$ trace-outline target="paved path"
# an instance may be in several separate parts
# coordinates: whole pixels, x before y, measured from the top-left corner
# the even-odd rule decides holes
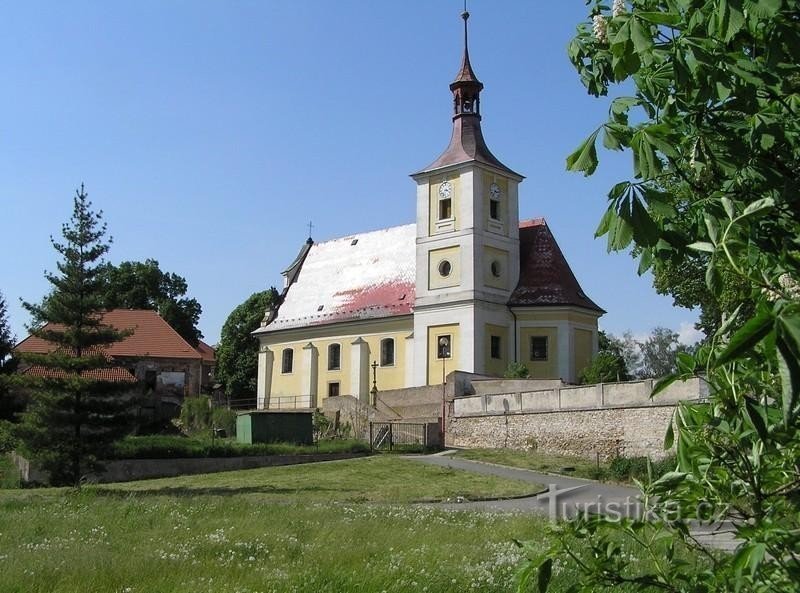
[[[541,486],[544,492],[532,496],[512,499],[450,503],[444,503],[439,506],[453,509],[519,512],[535,512],[543,514],[554,520],[573,516],[577,513],[603,513],[615,517],[641,515],[643,509],[639,501],[639,490],[634,488],[583,479],[565,477],[483,462],[474,461],[453,457],[454,450],[425,456],[406,456],[411,460],[432,465],[519,480]],[[694,536],[702,542],[720,549],[733,550],[738,542],[734,539],[729,525],[723,524],[700,526],[691,530]]]

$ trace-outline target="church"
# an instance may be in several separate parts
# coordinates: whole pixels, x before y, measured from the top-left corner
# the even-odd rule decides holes
[[[605,312],[583,292],[544,219],[519,220],[518,189],[524,177],[503,164],[488,148],[481,131],[481,92],[483,88],[470,63],[467,34],[468,13],[464,11],[464,56],[455,80],[449,85],[453,100],[452,134],[448,147],[435,161],[410,176],[416,184],[416,223],[314,243],[310,237],[292,263],[283,271],[284,285],[277,306],[266,313],[260,328],[253,333],[259,339],[258,370],[258,408],[318,408],[324,398],[348,394],[368,403],[373,386],[379,391],[441,384],[448,373],[458,370],[486,376],[502,376],[512,361],[526,365],[531,377],[574,382],[597,350],[598,318]]]

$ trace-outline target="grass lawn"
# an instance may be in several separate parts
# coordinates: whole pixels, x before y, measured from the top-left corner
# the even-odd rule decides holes
[[[466,459],[487,462],[537,471],[591,479],[603,479],[608,477],[608,466],[601,463],[599,471],[595,462],[581,458],[556,455],[549,455],[531,451],[508,449],[490,449],[470,449],[460,450],[454,455]]]
[[[522,557],[513,539],[532,540],[548,546],[549,532],[543,518],[525,514],[490,514],[399,503],[404,501],[447,498],[458,494],[473,497],[493,493],[518,494],[530,489],[530,485],[429,466],[396,457],[376,457],[339,462],[261,469],[91,487],[78,492],[63,488],[0,491],[0,591],[6,593],[179,593],[360,592],[490,593],[511,591]],[[570,562],[555,563],[552,591],[564,591],[574,579]]]

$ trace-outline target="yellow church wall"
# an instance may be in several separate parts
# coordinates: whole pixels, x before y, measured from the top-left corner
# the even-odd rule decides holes
[[[274,352],[273,361],[273,370],[272,377],[273,393],[278,393],[282,395],[299,395],[301,390],[301,371],[303,352],[302,348],[308,342],[296,342],[267,346]],[[282,373],[283,350],[287,348],[292,348],[293,352],[293,365],[291,373]],[[280,391],[275,391],[276,384],[280,386]]]
[[[575,372],[577,377],[581,372],[591,362],[593,347],[592,349],[593,339],[592,331],[576,328],[574,336],[574,348]]]
[[[388,337],[395,340],[395,365],[378,367],[377,378],[379,389],[395,389],[405,387],[405,364],[410,363],[406,351],[406,338],[414,328],[411,316],[400,318],[379,319],[305,328],[301,330],[304,338],[296,339],[297,332],[289,332],[267,337],[263,342],[274,354],[271,390],[271,396],[289,396],[302,395],[303,375],[307,371],[303,367],[303,348],[311,342],[317,349],[317,405],[328,395],[329,382],[340,382],[340,395],[353,395],[352,374],[352,342],[361,337],[368,345],[370,365],[376,359],[380,364],[380,341]],[[340,344],[340,369],[328,370],[328,346],[335,343]],[[282,350],[289,347],[294,349],[294,364],[292,373],[281,373]],[[369,372],[370,387],[372,380],[372,368]]]
[[[446,228],[449,231],[460,229],[460,222],[457,216],[461,195],[460,179],[457,173],[453,175],[437,179],[435,182],[433,179],[429,185],[429,235],[434,235],[438,232],[442,232],[437,225],[439,221],[439,188],[444,181],[448,181],[451,185],[452,189],[450,198],[451,200],[451,218],[454,222]]]
[[[508,365],[509,357],[509,347],[508,328],[491,324],[485,324],[484,346],[485,356],[485,372],[488,374],[502,377]],[[501,357],[498,359],[491,357],[491,336],[500,336],[500,353]]]
[[[532,378],[551,379],[559,379],[558,362],[558,331],[557,327],[536,327],[534,328],[522,328],[520,331],[520,360],[529,370]],[[531,337],[547,337],[547,360],[531,360]]]
[[[595,314],[585,313],[580,311],[563,309],[559,310],[550,311],[518,309],[514,309],[518,320],[523,321],[539,321],[543,322],[550,321],[554,322],[561,321],[568,321],[574,323],[596,327],[599,313]]]
[[[460,341],[458,324],[450,324],[446,325],[432,326],[428,327],[428,338],[427,342],[428,346],[427,357],[427,384],[430,385],[442,384],[442,377],[454,370],[458,370],[459,350]],[[438,342],[439,338],[446,335],[451,336],[451,342],[450,357],[444,360],[437,358],[438,350]]]
[[[497,230],[492,223],[490,216],[490,198],[489,189],[492,183],[497,184],[501,191],[499,219],[497,219],[502,225],[503,229],[506,229],[508,224],[508,179],[503,177],[488,173],[484,173],[482,178],[483,184],[484,218],[484,228],[487,230]]]
[[[483,254],[484,284],[487,286],[502,289],[508,289],[508,272],[509,268],[508,259],[508,252],[506,251],[486,246]],[[495,261],[499,266],[499,275],[496,277],[492,270],[492,265]]]
[[[428,264],[429,270],[428,276],[429,280],[429,289],[437,289],[458,286],[460,283],[460,246],[453,246],[445,248],[433,250],[429,251],[429,260]],[[443,261],[447,261],[451,264],[451,269],[448,276],[442,276],[439,270],[439,266]]]

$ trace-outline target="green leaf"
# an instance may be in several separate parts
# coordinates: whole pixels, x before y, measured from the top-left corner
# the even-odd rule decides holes
[[[771,310],[763,309],[756,314],[756,316],[748,320],[732,337],[725,350],[716,358],[715,365],[717,367],[737,358],[752,348],[765,337],[769,334],[773,327],[774,323],[774,316]]]
[[[784,422],[787,426],[792,422],[797,411],[798,395],[800,391],[800,316],[795,314],[790,316],[781,315],[777,321],[777,337],[776,342],[782,390],[782,403]]]
[[[750,0],[744,0],[744,8],[752,15],[762,19],[771,18],[777,15],[780,10],[782,4],[781,0],[760,0],[756,1]]]
[[[598,128],[571,154],[566,158],[566,167],[568,171],[581,171],[587,176],[593,174],[598,164],[597,154],[595,144],[600,129]]]
[[[651,52],[653,45],[653,41],[652,37],[642,24],[640,20],[634,18],[630,21],[630,36],[634,46],[635,51],[641,56]]]
[[[537,584],[539,593],[546,593],[552,576],[552,566],[553,562],[551,558],[548,558],[539,566],[537,578]]]
[[[686,478],[686,472],[671,471],[664,474],[651,485],[660,490],[669,490],[682,483]]]
[[[722,197],[721,200],[724,209],[729,218],[732,220],[735,218],[735,208],[732,201],[726,197]]]
[[[774,200],[771,198],[763,198],[749,204],[745,209],[741,217],[749,216],[761,211],[768,209],[773,208],[775,204]]]
[[[714,253],[715,249],[714,245],[710,243],[706,242],[695,242],[686,246],[688,248],[697,251],[701,251],[710,253]]]
[[[673,383],[680,378],[680,374],[670,374],[660,379],[656,382],[652,391],[650,397],[653,398],[657,395],[663,391]]]
[[[705,276],[705,283],[710,292],[714,295],[720,295],[723,289],[723,281],[720,269],[716,263],[713,255],[706,269]]]
[[[600,237],[604,235],[609,232],[612,223],[617,217],[616,211],[612,205],[607,209],[602,218],[595,232],[595,238]]]
[[[675,13],[653,12],[647,12],[637,11],[635,16],[639,18],[654,24],[670,26],[678,25],[681,21],[681,16]]]
[[[658,227],[638,198],[634,197],[632,204],[631,221],[631,225],[637,245],[648,247],[655,245],[658,240]]]
[[[712,215],[707,212],[703,214],[705,224],[711,241],[715,246],[717,243],[719,229],[719,225],[716,219]]]
[[[745,398],[745,409],[749,422],[760,438],[763,442],[767,441],[769,437],[766,420],[762,414],[761,407],[752,398]]]
[[[667,431],[665,436],[663,446],[664,450],[671,450],[674,445],[675,438],[674,431],[674,417],[675,413],[674,411],[670,418]]]

